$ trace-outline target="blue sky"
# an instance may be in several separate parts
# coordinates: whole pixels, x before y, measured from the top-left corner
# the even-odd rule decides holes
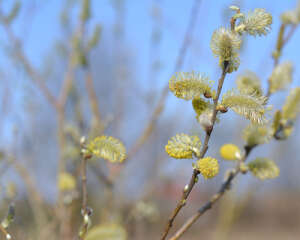
[[[168,78],[172,73],[174,64],[188,21],[189,14],[194,1],[190,0],[183,1],[179,0],[171,1],[166,0],[156,1],[147,0],[143,1],[133,0],[127,0],[125,3],[125,38],[134,55],[137,59],[137,63],[141,76],[145,76],[147,71],[149,56],[149,43],[151,35],[151,30],[153,22],[150,14],[153,3],[159,2],[162,10],[162,29],[163,33],[159,56],[162,60],[164,68],[161,73],[161,78]],[[51,0],[37,1],[27,1],[29,2],[36,2],[36,7],[35,14],[31,22],[30,29],[26,24],[24,13],[16,22],[14,26],[17,33],[26,38],[26,43],[25,48],[29,57],[36,65],[40,65],[42,60],[56,40],[61,39],[61,33],[59,23],[60,11],[63,5],[61,0]],[[205,72],[212,77],[215,77],[217,61],[213,57],[209,48],[210,39],[214,30],[224,24],[224,9],[235,1],[221,0],[223,1],[212,1],[202,0],[195,35],[188,54],[183,70],[193,70]],[[240,1],[242,6],[242,11],[248,11],[257,7],[264,8],[273,14],[273,23],[271,33],[265,37],[247,37],[246,43],[247,43],[244,53],[245,58],[241,57],[241,65],[239,70],[247,69],[258,70],[262,77],[266,77],[270,72],[272,65],[272,61],[270,58],[270,53],[275,44],[275,40],[279,27],[280,22],[279,17],[282,11],[292,8],[296,5],[296,1],[278,1],[261,0],[259,1]],[[93,0],[93,17],[90,26],[99,23],[103,25],[103,37],[108,36],[112,34],[112,29],[115,19],[115,12],[111,4],[112,0]],[[288,59],[297,64],[298,51],[296,51],[299,40],[299,34],[295,34],[295,36],[284,51],[283,59]],[[13,1],[4,1],[4,8],[8,10]],[[299,79],[299,74],[296,70],[295,75],[295,80]],[[2,56],[2,65],[7,63]],[[138,52],[134,49],[138,45]],[[163,80],[158,83],[164,84]],[[77,14],[75,9],[74,16]],[[5,39],[2,35],[1,39]],[[140,78],[142,82],[144,78]]]
[[[125,32],[125,42],[129,52],[134,59],[137,78],[141,87],[145,89],[149,88],[158,90],[167,84],[169,78],[173,73],[174,66],[188,22],[194,0],[124,0],[124,6],[125,16],[124,20]],[[245,47],[241,55],[241,64],[238,72],[230,75],[226,80],[224,90],[232,88],[236,75],[247,69],[255,71],[265,83],[272,70],[273,64],[271,53],[275,45],[275,41],[280,25],[280,15],[283,11],[296,7],[297,0],[284,1],[278,0],[260,0],[234,1],[224,0],[216,1],[202,0],[194,36],[188,51],[182,71],[199,71],[205,73],[216,81],[220,73],[217,59],[213,57],[209,47],[211,36],[214,30],[225,24],[229,25],[229,11],[227,7],[237,2],[241,2],[241,10],[247,12],[255,8],[264,8],[273,15],[272,31],[265,37],[256,37],[249,36],[245,41]],[[24,47],[27,55],[35,66],[42,66],[44,58],[49,52],[57,40],[62,39],[62,34],[59,19],[64,0],[24,0],[20,2],[26,3],[22,10],[22,14],[12,26],[17,34],[26,40]],[[162,32],[161,44],[153,56],[161,62],[162,67],[155,81],[149,83],[147,75],[149,71],[149,61],[151,57],[149,48],[153,23],[151,12],[152,6],[160,6],[162,18],[158,25]],[[116,13],[112,5],[112,0],[93,0],[92,17],[90,28],[99,23],[103,26],[103,38],[111,39],[116,18]],[[299,51],[300,33],[298,29],[293,38],[284,50],[282,59],[293,61],[295,68],[293,86],[300,86],[300,72]],[[21,79],[16,84],[20,84],[25,79],[21,72],[11,61],[7,61],[6,54],[3,50],[8,43],[2,28],[0,28],[0,43],[3,47],[0,52],[0,62],[2,71],[14,72],[14,76]],[[190,103],[180,101],[170,94],[168,100],[165,114],[173,113],[178,109],[190,107]],[[2,1],[4,10],[8,11],[14,1]],[[284,93],[280,93],[273,101],[278,102],[284,99]],[[31,3],[35,7],[33,12],[27,12]],[[73,11],[73,21],[78,13],[78,8]]]

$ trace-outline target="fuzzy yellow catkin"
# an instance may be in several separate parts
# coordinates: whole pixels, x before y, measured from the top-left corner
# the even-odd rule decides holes
[[[231,144],[224,144],[220,149],[220,153],[221,157],[225,159],[226,160],[237,160],[241,158],[241,154],[240,150],[237,145]]]
[[[243,138],[247,143],[248,146],[253,146],[268,143],[272,138],[273,131],[271,127],[267,125],[263,125],[251,124],[244,129],[243,134]]]
[[[240,49],[241,45],[241,38],[230,30],[223,28],[225,27],[218,28],[220,29],[215,30],[212,36],[210,46],[212,51],[215,56],[220,58],[224,61],[228,61],[233,57],[237,56],[238,54],[238,50]]]
[[[293,120],[296,118],[300,111],[300,87],[299,87],[292,89],[286,100],[282,110],[282,118],[286,120]]]
[[[281,18],[282,23],[286,24],[290,24],[295,25],[299,24],[300,20],[300,1],[298,1],[298,3],[296,7],[294,9],[286,11],[285,12],[281,14],[280,18]]]
[[[109,136],[99,136],[101,137],[97,137],[88,144],[87,147],[88,151],[92,153],[94,156],[105,159],[113,163],[119,162],[123,162],[126,158],[126,149],[122,142],[119,140],[113,137]]]
[[[258,8],[253,11],[254,12],[249,12],[247,16],[245,18],[242,24],[244,24],[245,28],[243,29],[249,34],[255,36],[259,35],[259,36],[263,35],[267,35],[271,28],[272,20],[272,15],[266,12],[265,9]]]
[[[58,183],[58,187],[60,191],[70,191],[75,189],[76,185],[76,181],[74,177],[70,174],[66,172],[64,172],[59,175]]]
[[[211,93],[212,83],[208,77],[200,73],[194,72],[179,72],[172,76],[170,80],[169,81],[169,88],[176,97],[187,100],[190,100],[197,97],[201,97],[204,93]]]
[[[240,49],[241,45],[241,40],[240,36],[236,33],[230,30],[222,27],[216,30],[215,30],[212,36],[210,44],[210,47],[214,55],[219,58],[219,64],[222,69],[224,66],[225,61],[226,61],[228,66],[227,68],[227,72],[230,73],[237,70],[239,66],[240,61],[238,55],[239,57],[238,50]]]
[[[204,178],[207,179],[215,177],[219,172],[219,165],[217,159],[211,157],[207,157],[205,158],[199,159],[196,164],[196,168],[200,171]]]
[[[277,91],[285,89],[292,81],[293,66],[291,62],[287,61],[276,66],[271,75],[270,80],[269,78],[270,88],[270,93],[273,93]]]
[[[236,82],[237,87],[240,92],[245,93],[250,95],[253,94],[260,96],[262,95],[262,93],[261,82],[259,78],[254,72],[250,71],[246,71],[242,74],[238,75]]]
[[[191,136],[181,133],[183,134],[178,134],[173,137],[169,140],[167,146],[166,144],[165,149],[168,155],[174,158],[179,159],[183,159],[192,158],[193,154],[198,155],[200,151],[201,143],[200,139],[196,136]]]
[[[279,176],[280,170],[276,164],[271,160],[266,158],[257,158],[254,160],[247,164],[249,165],[248,166],[250,171],[253,175],[261,180],[270,179],[271,179],[275,178]]]
[[[221,104],[225,106],[226,108],[230,108],[238,114],[243,116],[247,119],[251,120],[251,122],[259,124],[262,124],[266,122],[266,118],[264,116],[266,109],[265,110],[266,97],[262,96],[257,96],[254,94],[250,95],[232,90],[230,91],[229,91],[223,95]]]

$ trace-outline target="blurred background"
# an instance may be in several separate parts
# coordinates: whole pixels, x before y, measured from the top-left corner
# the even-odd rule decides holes
[[[168,79],[177,71],[199,71],[205,73],[216,82],[220,74],[217,59],[213,57],[209,44],[213,31],[221,26],[228,26],[233,12],[227,7],[237,4],[243,12],[258,8],[264,8],[273,15],[272,31],[265,37],[244,37],[239,70],[227,76],[223,91],[233,88],[237,75],[248,69],[256,72],[262,81],[265,90],[274,64],[271,54],[274,49],[281,22],[279,17],[282,12],[296,7],[298,1],[236,0],[209,1],[203,0],[170,1],[164,0],[91,0],[89,8],[80,0],[40,0],[6,1],[0,2],[0,139],[1,217],[5,217],[9,205],[14,203],[16,213],[15,220],[8,229],[16,239],[73,239],[81,225],[80,204],[80,148],[78,141],[82,135],[88,139],[105,134],[121,139],[130,155],[124,164],[115,165],[100,159],[91,159],[88,165],[88,205],[94,210],[92,221],[94,226],[110,222],[118,223],[127,233],[129,239],[159,239],[167,220],[192,172],[192,160],[178,160],[169,158],[164,149],[168,140],[177,133],[196,134],[202,138],[206,135],[196,120],[191,102],[178,99],[167,91]],[[300,191],[299,158],[300,123],[298,118],[294,132],[286,141],[272,141],[255,149],[249,158],[270,157],[280,166],[280,176],[273,180],[261,182],[249,175],[239,176],[225,198],[195,224],[182,239],[300,239]],[[224,162],[219,155],[219,147],[229,142],[243,148],[242,131],[250,122],[229,111],[215,127],[207,154],[218,159],[221,167],[219,176],[209,181],[200,178],[185,207],[175,222],[173,232],[179,226],[217,191],[222,182],[226,169],[235,166],[230,162]],[[294,65],[293,82],[291,87],[299,86],[300,73],[299,48],[300,34],[297,30],[284,49],[280,60],[291,60]],[[61,172],[69,172],[76,180],[76,187],[64,191],[58,187],[57,178]],[[280,109],[288,91],[282,91],[269,99],[274,109]],[[62,226],[56,219],[66,219]]]

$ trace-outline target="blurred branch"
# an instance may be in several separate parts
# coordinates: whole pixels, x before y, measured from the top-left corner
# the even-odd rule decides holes
[[[290,30],[287,34],[284,40],[283,41],[283,46],[285,46],[287,44],[294,34],[298,26],[299,25],[295,25],[291,26]]]
[[[97,134],[101,134],[104,130],[105,126],[105,123],[104,125],[101,118],[101,114],[97,97],[93,81],[92,75],[89,68],[85,70],[85,83],[88,94],[88,96],[92,113],[96,121],[99,133]]]
[[[87,161],[93,156],[89,154],[86,154],[85,143],[85,139],[83,138],[81,142],[82,151],[81,170],[81,179],[82,185],[81,183],[82,191],[82,206],[81,211],[83,218],[83,224],[80,230],[79,234],[79,238],[83,240],[84,240],[87,233],[90,222],[89,218],[92,213],[92,211],[87,205],[87,199],[88,195],[87,188]]]
[[[147,140],[151,134],[155,126],[157,120],[163,110],[168,93],[169,88],[167,83],[163,89],[159,99],[156,107],[148,123],[139,137],[129,151],[128,155],[128,159],[132,157],[140,148]],[[182,67],[184,59],[186,55],[188,47],[192,38],[198,15],[200,6],[201,0],[195,0],[192,9],[190,16],[189,23],[178,55],[173,72],[177,72]]]
[[[274,68],[278,65],[280,57],[281,57],[283,48],[290,40],[294,34],[298,26],[298,25],[292,25],[289,31],[285,37],[286,27],[287,27],[286,24],[282,23],[280,27],[279,32],[277,38],[276,45],[275,49],[273,53],[274,63]],[[267,93],[267,97],[271,96],[270,95],[270,89],[268,89]]]
[[[21,41],[17,38],[13,32],[10,27],[10,25],[3,23],[4,28],[7,35],[10,41],[13,46],[13,50],[15,54],[15,55],[18,59],[23,65],[25,70],[32,80],[35,85],[39,88],[42,93],[51,105],[57,108],[57,102],[55,98],[49,90],[44,81],[44,80],[31,64],[29,59],[26,57],[22,47]]]
[[[38,226],[41,225],[41,226],[47,222],[47,215],[44,211],[44,202],[45,202],[43,198],[35,184],[35,180],[26,168],[20,163],[12,156],[7,156],[6,159],[8,164],[10,164],[16,171],[20,176],[24,182],[29,194],[28,199],[29,202],[31,206],[35,219],[36,222]]]
[[[65,75],[64,79],[60,92],[60,94],[58,98],[58,105],[61,111],[63,111],[64,108],[66,103],[69,92],[71,88],[74,77],[74,69],[75,67],[73,63],[72,62],[72,58],[73,54],[71,53],[69,58],[68,61],[68,66]]]
[[[218,208],[219,214],[218,212],[218,217],[216,229],[214,231],[214,235],[213,239],[217,240],[221,239],[223,240],[230,239],[229,234],[233,229],[236,223],[240,220],[242,215],[246,208],[252,200],[253,196],[257,191],[260,185],[256,184],[252,184],[246,191],[246,193],[238,198],[235,194],[230,194],[228,193],[220,203],[220,207]]]
[[[10,235],[4,227],[2,227],[1,223],[0,225],[0,230],[3,234],[7,240],[13,240],[12,236]]]
[[[99,182],[104,183],[106,187],[111,188],[113,188],[114,184],[114,182],[106,176],[98,166],[96,166],[94,165],[88,168],[95,174],[99,181]]]

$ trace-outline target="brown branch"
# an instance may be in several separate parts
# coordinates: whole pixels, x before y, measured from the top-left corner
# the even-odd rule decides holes
[[[290,30],[287,34],[285,38],[283,40],[283,46],[285,46],[290,40],[294,34],[298,26],[298,23],[297,25],[293,25]]]
[[[58,99],[58,103],[60,108],[64,108],[65,105],[71,88],[74,77],[74,65],[72,62],[72,55],[74,54],[70,54],[70,56],[68,60],[68,65],[67,70],[65,74],[64,80],[62,85]]]
[[[129,151],[128,155],[128,159],[132,157],[140,148],[146,141],[150,136],[155,126],[155,124],[158,118],[163,110],[168,93],[168,83],[163,89],[159,99],[156,107],[150,119],[139,138],[135,141],[135,143],[131,148]],[[174,68],[173,72],[177,72],[182,67],[186,54],[189,45],[194,31],[197,18],[199,11],[201,0],[195,0],[194,3],[190,17],[189,23],[178,55]]]
[[[198,175],[201,173],[196,169],[194,169],[193,173],[188,185],[187,184],[187,189],[184,189],[182,196],[168,221],[163,234],[161,238],[161,240],[165,240],[171,228],[176,217],[180,211],[185,205],[186,201],[192,190],[197,181]],[[216,121],[217,112],[217,106],[226,74],[227,68],[227,62],[225,62],[224,71],[223,69],[222,74],[218,82],[218,87],[216,96],[214,99],[213,113],[211,121],[211,125],[210,127],[206,129],[206,136],[201,151],[199,158],[203,158],[206,153],[208,149],[208,145],[213,128]]]
[[[87,205],[88,192],[87,191],[87,161],[93,156],[89,155],[84,155],[81,164],[81,179],[82,185],[81,183],[82,191],[82,206],[81,211],[83,218],[83,224],[80,230],[79,234],[79,238],[83,240],[84,239],[86,234],[87,234],[89,222],[88,219],[91,214],[91,213]]]
[[[245,162],[250,153],[255,146],[250,146],[252,147],[245,146],[245,154],[243,158],[237,163],[236,168],[231,171],[224,182],[221,186],[218,192],[211,197],[209,201],[202,206],[195,214],[188,219],[185,223],[169,240],[176,240],[180,238],[205,212],[213,207],[216,202],[224,195],[226,191],[230,189],[231,185],[232,182],[235,178],[241,171],[240,169],[241,163]]]
[[[82,173],[81,171],[82,187],[82,209],[84,212],[84,213],[86,212],[87,204],[87,178],[86,173],[87,163],[87,159],[89,158],[84,157],[82,161],[82,165],[81,167]]]
[[[3,234],[5,237],[5,239],[13,240],[12,235],[11,237],[11,233],[10,235],[4,227],[2,227],[1,223],[0,225],[0,230]]]
[[[16,171],[20,176],[24,182],[26,188],[29,194],[28,200],[33,212],[35,220],[37,226],[41,226],[47,222],[47,215],[44,211],[44,200],[37,187],[35,184],[36,180],[35,180],[27,169],[12,156],[7,156],[7,163],[11,165]]]

